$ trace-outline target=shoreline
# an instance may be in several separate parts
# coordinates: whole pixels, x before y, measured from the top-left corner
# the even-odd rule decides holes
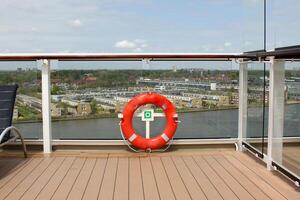
[[[102,115],[97,116],[81,117],[77,117],[59,118],[52,118],[52,122],[67,121],[82,120],[99,119],[117,118],[117,113],[112,113],[114,114]],[[214,111],[231,110],[238,109],[238,107],[224,107],[226,108],[210,109],[192,110],[177,110],[177,113],[187,113],[204,112]],[[26,120],[22,121],[22,120],[12,122],[15,124],[35,123],[39,123],[43,121],[40,119],[38,120]]]
[[[52,122],[66,121],[85,120],[98,119],[102,119],[117,118],[117,113],[111,113],[113,114],[109,114],[94,116],[82,117],[78,117],[60,118],[52,118]],[[182,110],[178,109],[177,112],[178,113],[190,113],[203,112],[218,111],[231,110],[235,110],[239,108],[236,106],[232,106],[230,107],[224,107],[212,109],[197,109],[193,110],[183,109]],[[26,120],[22,121],[22,120],[15,121],[12,123],[17,124],[36,123],[41,123],[42,121],[42,119],[38,119],[40,120]],[[300,102],[289,102],[285,104],[287,105],[291,105],[300,104]],[[247,107],[253,108],[260,107],[263,105],[252,105],[250,106]]]

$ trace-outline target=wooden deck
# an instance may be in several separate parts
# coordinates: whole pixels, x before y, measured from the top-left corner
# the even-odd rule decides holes
[[[134,200],[147,199],[151,200],[160,199],[210,199],[214,200],[221,199],[259,199],[263,200],[272,199],[300,199],[300,190],[293,186],[290,182],[275,174],[266,170],[264,166],[246,154],[227,150],[228,151],[216,151],[176,152],[157,154],[96,154],[90,153],[82,154],[60,153],[54,154],[50,157],[34,156],[28,159],[4,157],[0,157],[0,199],[12,200],[17,199],[38,199],[42,200],[53,199],[85,199],[89,200],[96,199],[127,199]]]
[[[289,147],[284,147],[283,150],[283,165],[287,167],[290,170],[296,174],[300,176],[300,147],[298,144],[297,146]]]

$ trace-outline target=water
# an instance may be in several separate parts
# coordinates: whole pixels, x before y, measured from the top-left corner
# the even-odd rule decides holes
[[[232,109],[226,110],[201,112],[179,113],[179,119],[181,122],[178,127],[175,137],[176,138],[236,138],[238,134],[238,109]],[[54,139],[121,139],[119,125],[119,119],[115,118],[103,118],[101,119],[95,119],[53,122],[52,126]],[[300,136],[300,105],[297,104],[285,106],[285,121],[284,136]],[[251,137],[257,137],[261,136],[262,120],[262,112],[261,108],[249,108],[248,113],[248,132]],[[33,139],[42,138],[42,127],[41,123],[25,123],[15,125],[20,128],[26,137]],[[152,136],[160,134],[164,127],[165,123],[165,119],[161,118],[151,124],[151,132]],[[138,133],[144,136],[145,130],[145,124],[138,119],[134,119],[134,126]]]

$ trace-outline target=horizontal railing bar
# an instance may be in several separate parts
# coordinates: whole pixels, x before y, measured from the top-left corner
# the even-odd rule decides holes
[[[100,140],[102,139],[96,140],[87,140],[83,139],[71,140],[65,140],[53,139],[52,142],[53,145],[126,145],[123,140],[114,139],[110,140]],[[233,144],[237,142],[238,138],[217,138],[213,139],[174,139],[173,144],[177,145],[198,144]],[[26,143],[26,144],[35,145],[40,145],[44,142],[43,141],[42,139],[25,139]],[[283,142],[289,143],[300,142],[300,137],[283,137]],[[256,142],[259,140],[255,139],[250,138],[252,139],[247,139],[247,142]],[[16,142],[19,143],[19,141]]]
[[[243,58],[246,59],[250,59],[255,58],[251,55],[246,55],[238,53],[141,53],[137,54],[133,53],[37,53],[6,53],[4,54],[0,54],[0,61],[33,61],[37,60],[46,59],[64,61],[121,61],[125,60],[134,61],[139,61],[144,59],[148,59],[160,61],[160,60],[164,61],[181,60],[218,60],[227,61],[233,59]]]
[[[0,54],[0,61],[33,61],[37,60],[46,59],[64,61],[139,61],[145,59],[160,61],[187,60],[185,61],[192,60],[199,61],[203,60],[216,61],[220,60],[223,61],[228,61],[232,59],[243,59],[258,60],[259,58],[263,58],[274,56],[279,59],[293,60],[291,59],[300,60],[300,45],[297,46],[290,46],[278,48],[266,52],[262,50],[250,51],[242,53],[4,53]]]
[[[298,46],[291,46],[276,48],[273,50],[267,51],[261,50],[246,52],[244,52],[244,55],[252,56],[258,58],[262,58],[273,57],[273,55],[276,59],[293,60],[298,61],[300,58],[300,45],[296,45]]]
[[[126,145],[123,140],[86,140],[82,139],[78,140],[59,140],[53,139],[52,141],[52,145],[79,145],[107,145],[119,146],[120,145]],[[172,144],[177,145],[185,145],[204,144],[233,144],[237,142],[237,138],[229,138],[227,139],[223,138],[221,139],[174,139]],[[26,144],[31,145],[40,145],[44,144],[42,139],[33,140],[35,139],[26,140],[25,138]],[[16,143],[11,143],[11,145],[17,144],[21,141],[17,141]]]

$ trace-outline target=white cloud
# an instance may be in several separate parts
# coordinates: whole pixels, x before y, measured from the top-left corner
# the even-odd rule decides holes
[[[140,39],[136,39],[132,41],[128,40],[123,40],[116,42],[114,46],[118,48],[121,48],[134,49],[135,52],[139,52],[143,51],[144,48],[148,47],[147,41],[145,40]]]
[[[135,48],[136,47],[136,43],[134,42],[133,42],[126,40],[121,40],[123,41],[119,41],[115,43],[115,47],[120,48]]]
[[[71,27],[77,28],[82,26],[82,24],[81,20],[77,19],[73,19],[75,20],[71,20],[69,24],[70,24]]]
[[[229,47],[233,44],[230,42],[225,42],[224,45],[225,47]]]

